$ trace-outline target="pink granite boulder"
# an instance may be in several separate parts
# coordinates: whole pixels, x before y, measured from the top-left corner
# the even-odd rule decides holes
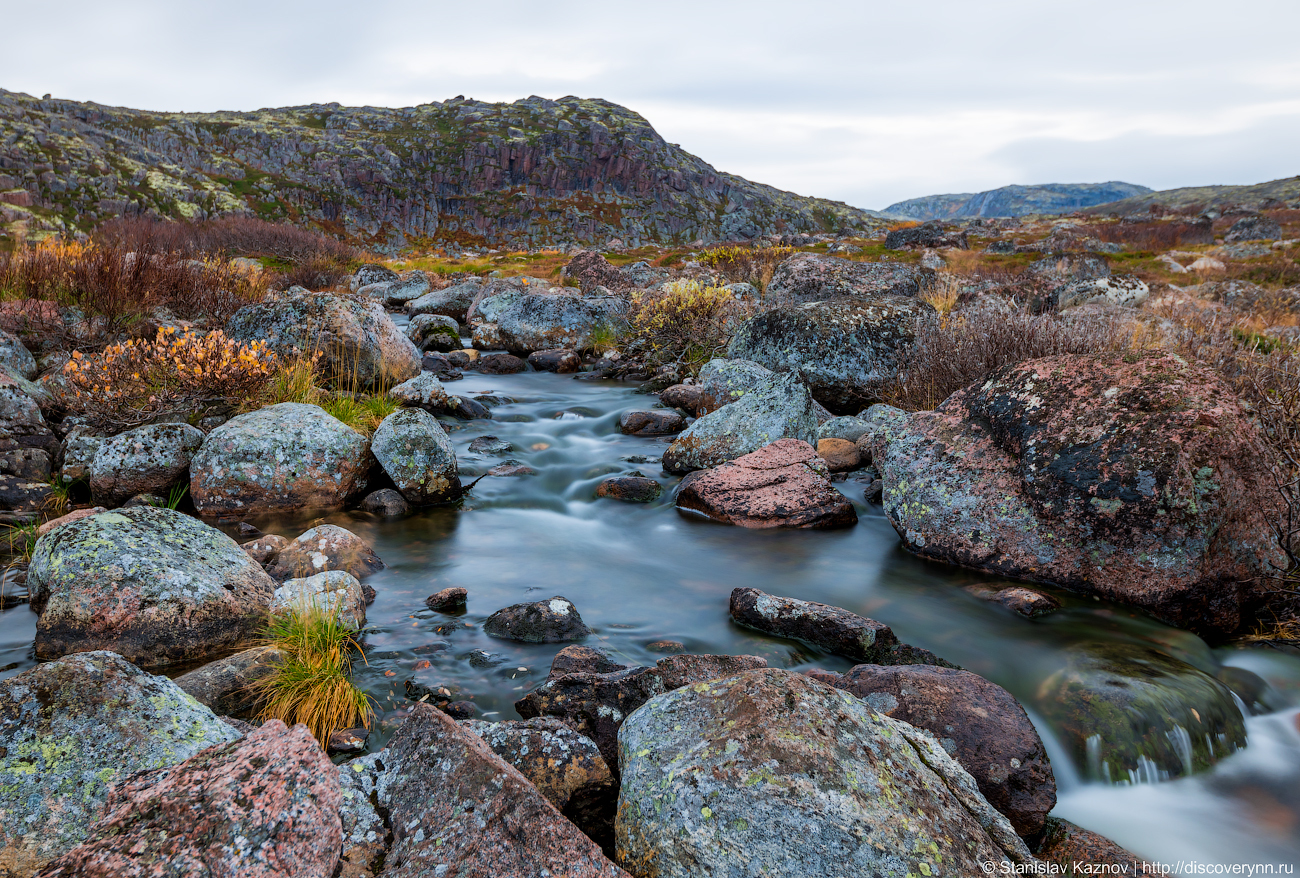
[[[853,504],[831,485],[825,465],[811,445],[799,439],[781,439],[760,449],[714,468],[691,474],[684,478],[677,495],[676,504],[679,511],[698,514],[718,522],[751,528],[828,528],[852,526],[858,521]]]

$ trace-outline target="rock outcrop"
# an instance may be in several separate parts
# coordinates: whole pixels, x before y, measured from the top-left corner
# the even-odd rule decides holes
[[[933,272],[907,263],[879,262],[859,262],[811,253],[797,253],[784,261],[777,267],[766,289],[765,300],[781,306],[790,306],[822,301],[852,299],[873,299],[885,295],[916,296],[933,285]]]

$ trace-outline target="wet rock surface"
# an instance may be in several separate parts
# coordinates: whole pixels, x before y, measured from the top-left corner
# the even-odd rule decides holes
[[[466,589],[458,587],[447,587],[426,598],[425,603],[429,609],[437,611],[452,611],[463,610],[466,606],[468,593]]]
[[[1033,858],[1003,817],[981,799],[970,776],[925,733],[877,713],[852,696],[793,672],[766,668],[684,688],[653,698],[629,718],[618,734],[622,777],[616,825],[618,860],[634,873],[671,876],[770,874],[793,875],[886,874],[979,875],[982,863],[1027,863]]]
[[[596,487],[595,494],[596,498],[609,498],[632,503],[651,503],[662,495],[663,487],[655,480],[647,477],[633,476],[616,476],[604,480]]]
[[[454,499],[460,495],[461,486],[455,453],[444,429],[435,417],[422,409],[402,409],[386,417],[376,430],[371,441],[372,453],[404,498],[413,505],[420,506]]]
[[[485,374],[503,375],[520,373],[528,370],[526,361],[510,353],[485,353],[474,362],[474,369]]]
[[[144,506],[87,517],[54,530],[37,540],[27,580],[33,608],[39,612],[34,652],[42,660],[85,650],[109,649],[144,667],[151,668],[196,659],[232,648],[255,633],[270,603],[275,583],[232,539],[193,518],[167,509]]]
[[[249,689],[251,685],[272,674],[285,655],[275,646],[260,646],[238,652],[232,655],[204,665],[176,678],[174,682],[188,695],[220,716],[247,719],[251,718],[258,708],[257,699]]]
[[[654,436],[677,434],[686,428],[686,420],[673,410],[661,410],[634,411],[624,412],[619,418],[619,431],[627,435]]]
[[[717,467],[688,475],[682,482],[676,497],[677,508],[723,523],[750,528],[828,528],[850,526],[857,523],[857,515],[850,501],[831,486],[825,465],[807,442],[794,439],[784,439]]]
[[[385,568],[384,562],[367,542],[352,532],[337,525],[326,524],[309,529],[278,550],[268,572],[279,581],[310,576],[326,571],[345,571],[359,580]]]
[[[518,604],[496,611],[483,622],[483,630],[490,635],[528,643],[554,643],[581,639],[592,632],[581,619],[576,607],[566,598],[557,595],[547,600]]]
[[[1053,817],[1048,819],[1044,837],[1035,852],[1038,859],[1044,863],[1055,864],[1073,872],[1076,868],[1076,862],[1084,867],[1108,866],[1115,870],[1127,869],[1130,875],[1144,867],[1143,859],[1100,835],[1081,828],[1063,819]],[[1145,874],[1159,874],[1161,870],[1153,868]],[[1112,874],[1124,874],[1112,870]]]
[[[387,518],[393,518],[405,516],[410,513],[410,505],[400,493],[394,489],[384,488],[367,495],[360,504],[360,508],[364,511]]]
[[[565,349],[537,351],[528,355],[526,363],[535,370],[560,374],[567,374],[579,372],[582,364],[579,355],[574,351]]]

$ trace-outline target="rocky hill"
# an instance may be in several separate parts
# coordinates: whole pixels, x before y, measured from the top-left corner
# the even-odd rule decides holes
[[[1101,215],[1114,214],[1124,215],[1148,211],[1151,206],[1158,205],[1175,210],[1180,210],[1216,208],[1220,210],[1232,207],[1244,207],[1252,209],[1300,208],[1300,176],[1250,185],[1219,185],[1155,191],[1090,208],[1085,213]]]
[[[922,220],[980,217],[1008,217],[1038,214],[1061,214],[1100,204],[1150,193],[1151,189],[1138,185],[1114,181],[1098,184],[1045,184],[1029,186],[1012,185],[984,192],[925,196],[896,203],[884,209],[883,214]]]
[[[512,103],[486,103],[462,97],[399,109],[323,104],[248,112],[164,113],[29,96],[0,89],[0,223],[12,233],[21,229],[85,229],[116,215],[145,213],[194,219],[242,212],[318,227],[379,250],[445,242],[538,247],[623,239],[628,245],[747,238],[762,234],[875,230],[881,223],[870,214],[838,202],[800,196],[724,173],[662,138],[640,114],[603,100],[567,97],[554,101],[535,96]]]

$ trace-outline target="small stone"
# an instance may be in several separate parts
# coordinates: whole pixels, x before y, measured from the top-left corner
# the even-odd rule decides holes
[[[847,472],[858,468],[861,464],[860,454],[854,442],[838,438],[826,438],[817,440],[817,453],[826,463],[832,473]]]
[[[527,371],[527,362],[509,353],[490,353],[481,355],[475,364],[476,370],[482,373],[499,375],[514,374]]]
[[[556,350],[539,351],[529,354],[527,358],[528,365],[538,371],[549,372],[560,374],[577,373],[581,368],[581,360],[577,353],[571,350],[560,349]]]
[[[517,460],[508,460],[488,470],[487,475],[494,477],[511,477],[537,475],[537,471]]]
[[[523,642],[538,643],[554,643],[578,640],[592,633],[581,618],[576,607],[566,598],[557,595],[548,600],[516,604],[493,613],[483,624],[483,630],[490,635]]]
[[[670,435],[678,433],[685,429],[686,421],[676,412],[671,410],[626,411],[619,418],[619,430],[626,435],[653,436]]]
[[[998,590],[993,590],[976,586],[968,586],[965,590],[980,599],[1000,604],[1010,610],[1028,618],[1035,618],[1052,612],[1060,608],[1060,602],[1048,595],[1023,587],[1011,587]]]
[[[462,720],[472,719],[477,713],[477,709],[473,702],[467,701],[457,701],[440,705],[441,710],[453,719]]]
[[[363,727],[335,731],[331,734],[328,741],[327,752],[332,753],[352,753],[364,751],[368,740],[369,730]]]
[[[469,445],[469,451],[473,453],[498,455],[508,453],[514,448],[510,443],[495,436],[487,435],[472,440]]]
[[[280,550],[268,572],[276,579],[281,581],[292,578],[309,576],[328,570],[343,570],[359,580],[386,567],[370,545],[355,534],[337,525],[325,524],[308,530]]]
[[[283,536],[275,535],[263,535],[257,539],[241,544],[240,547],[255,561],[264,567],[273,560],[282,549],[289,544],[289,540]]]
[[[458,587],[447,587],[426,598],[425,604],[429,609],[442,612],[463,610],[467,603],[467,589]]]
[[[286,580],[275,592],[270,608],[272,613],[281,613],[297,611],[310,607],[334,614],[339,623],[357,631],[364,626],[366,618],[366,599],[360,583],[354,576],[342,570],[330,570],[306,578]]]
[[[646,649],[653,652],[666,653],[680,653],[685,651],[685,646],[681,642],[672,640],[658,640],[650,643],[646,645]]]
[[[385,517],[401,517],[410,513],[410,505],[397,490],[386,488],[371,493],[365,497],[360,505],[362,510]]]
[[[618,476],[603,480],[595,489],[595,498],[609,498],[632,503],[649,503],[659,498],[662,493],[662,486],[654,479],[636,476]]]

